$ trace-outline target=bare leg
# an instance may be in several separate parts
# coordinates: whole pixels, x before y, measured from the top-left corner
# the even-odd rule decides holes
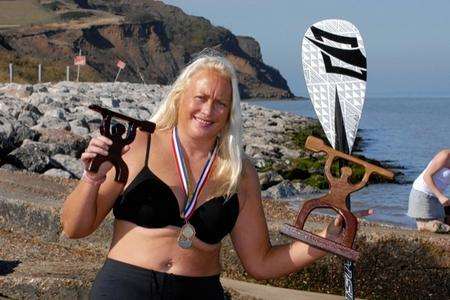
[[[417,225],[418,230],[423,231],[428,231],[436,233],[450,233],[450,225],[445,224],[442,219],[416,219]]]

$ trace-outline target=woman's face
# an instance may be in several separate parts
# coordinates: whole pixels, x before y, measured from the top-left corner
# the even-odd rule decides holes
[[[222,75],[217,71],[212,69],[204,69],[194,74],[191,78],[189,83],[181,95],[178,116],[178,126],[184,129],[187,134],[194,138],[201,138],[212,139],[216,137],[227,124],[231,107],[232,92],[231,81]]]

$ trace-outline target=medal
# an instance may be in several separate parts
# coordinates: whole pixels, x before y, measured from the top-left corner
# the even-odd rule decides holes
[[[185,239],[180,235],[178,239],[178,244],[180,247],[184,249],[188,249],[192,247],[192,241],[190,240]]]
[[[189,192],[189,178],[186,165],[184,159],[182,150],[179,144],[179,139],[176,127],[172,131],[172,148],[177,164],[177,169],[186,199],[185,205],[182,216],[185,220],[185,223],[181,229],[177,240],[180,247],[184,249],[188,249],[192,247],[192,242],[196,232],[194,227],[188,222],[193,212],[200,193],[206,182],[212,168],[211,168],[218,151],[218,146],[217,139],[214,146],[214,150],[210,153],[205,165],[202,170],[200,177],[192,193]]]
[[[195,229],[191,224],[187,222],[183,226],[180,231],[180,234],[178,238],[178,244],[181,248],[186,249],[191,248],[192,244],[193,237],[195,236]]]

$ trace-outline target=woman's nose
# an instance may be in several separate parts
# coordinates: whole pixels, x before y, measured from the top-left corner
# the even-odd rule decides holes
[[[201,109],[202,113],[206,115],[210,115],[212,113],[213,109],[213,101],[209,100],[205,102],[204,102]]]

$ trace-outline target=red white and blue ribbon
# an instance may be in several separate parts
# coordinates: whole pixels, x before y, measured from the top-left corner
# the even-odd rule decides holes
[[[207,160],[203,168],[199,179],[196,185],[193,193],[191,198],[189,200],[189,177],[187,167],[184,159],[184,155],[180,143],[178,134],[176,126],[174,127],[172,133],[172,147],[173,151],[177,164],[177,169],[184,192],[187,198],[186,203],[184,210],[183,216],[186,221],[190,218],[195,208],[196,203],[200,194],[202,190],[205,185],[210,173],[214,161],[218,151],[218,144],[216,140],[214,150],[210,152]]]

